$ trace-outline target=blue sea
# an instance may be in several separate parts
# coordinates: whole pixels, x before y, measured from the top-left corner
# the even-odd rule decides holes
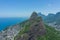
[[[0,18],[0,31],[1,31],[10,26],[10,25],[14,25],[15,24],[20,23],[27,19],[28,18]]]

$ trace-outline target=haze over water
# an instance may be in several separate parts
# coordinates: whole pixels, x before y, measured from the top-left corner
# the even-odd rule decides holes
[[[27,19],[24,18],[0,18],[0,31],[1,31],[10,26],[15,24],[20,23],[25,20]]]

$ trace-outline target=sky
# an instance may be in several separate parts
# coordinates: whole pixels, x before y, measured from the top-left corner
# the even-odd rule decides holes
[[[45,15],[49,15],[47,14],[51,13],[55,14],[60,11],[60,0],[0,0],[0,17],[29,17],[32,13],[34,11],[38,12],[36,13],[40,12]]]

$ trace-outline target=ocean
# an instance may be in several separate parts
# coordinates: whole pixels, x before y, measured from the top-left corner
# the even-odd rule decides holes
[[[10,26],[10,25],[14,25],[15,24],[20,23],[27,19],[28,18],[0,18],[0,31],[1,31]]]

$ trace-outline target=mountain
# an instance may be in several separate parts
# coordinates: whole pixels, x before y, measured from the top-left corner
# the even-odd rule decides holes
[[[38,14],[38,16],[45,17],[47,16],[43,15],[40,11]]]
[[[39,16],[41,16],[45,22],[51,22],[51,21],[54,21],[52,20],[54,17],[55,14],[50,13],[46,16],[41,13],[38,13]],[[51,19],[51,20],[50,20]]]
[[[39,11],[38,16],[41,16],[43,20],[47,17],[44,15],[40,12]]]
[[[60,40],[60,32],[56,30],[52,27],[48,26],[49,25],[44,24],[42,20],[43,20],[41,16],[37,16],[39,15],[35,12],[33,12],[30,18],[31,19],[29,19],[25,21],[21,24],[19,24],[23,26],[23,27],[20,31],[15,37],[14,39],[17,40]]]
[[[19,33],[17,38],[15,37],[16,40],[34,40],[39,34],[41,36],[45,34],[46,33],[43,22],[42,21],[41,17],[38,17],[37,13],[35,12],[33,12],[29,20],[25,23],[24,28],[25,29],[21,29],[23,30],[19,32],[21,33]],[[40,26],[40,24],[41,24],[41,25]],[[23,37],[22,38],[22,36],[23,36]],[[25,37],[26,37],[26,38],[25,39]]]
[[[59,24],[60,26],[60,12],[57,12],[55,16],[55,22],[56,20],[58,25]]]
[[[46,16],[43,16],[43,14],[40,14],[42,17],[44,22],[51,26],[55,27],[60,30],[60,12],[58,12],[55,14],[50,13]],[[39,15],[39,13],[37,14]]]
[[[54,14],[48,14],[45,19],[47,23],[52,22],[54,22]]]
[[[54,22],[58,23],[58,22],[60,19],[60,12],[59,12],[55,14],[48,14],[46,18],[46,21],[49,22]]]

